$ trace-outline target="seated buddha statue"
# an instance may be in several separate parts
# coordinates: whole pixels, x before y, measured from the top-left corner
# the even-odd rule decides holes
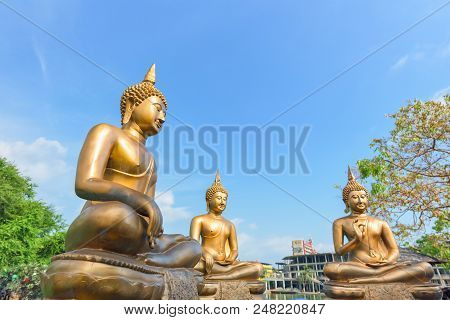
[[[179,234],[163,234],[163,215],[154,199],[157,179],[155,160],[145,146],[148,137],[158,134],[161,130],[166,117],[167,107],[166,97],[155,87],[155,65],[153,65],[141,83],[128,87],[122,95],[120,103],[122,126],[118,127],[107,124],[99,124],[89,131],[79,156],[75,184],[75,192],[81,198],[87,200],[80,214],[71,224],[66,235],[66,253],[55,256],[41,279],[41,287],[45,299],[195,299],[203,286],[203,278],[201,273],[193,269],[201,257],[201,246],[197,241]],[[186,289],[180,291],[180,286]]]
[[[164,267],[193,267],[200,258],[200,249],[196,241],[180,235],[163,234],[163,217],[155,200],[155,192],[157,177],[155,161],[151,153],[146,149],[145,144],[148,137],[158,134],[165,121],[167,106],[166,98],[155,86],[155,65],[152,65],[142,82],[127,88],[122,95],[120,107],[122,128],[106,124],[100,124],[92,128],[88,134],[79,156],[75,186],[76,195],[87,200],[80,214],[69,227],[66,238],[66,251],[84,248],[100,249],[116,253],[137,256],[142,259],[149,265]]]
[[[429,282],[433,276],[433,270],[430,264],[423,262],[416,263],[412,262],[397,262],[399,255],[398,247],[388,223],[378,218],[367,215],[369,193],[366,188],[357,182],[350,168],[348,168],[348,184],[343,188],[342,197],[349,215],[335,220],[333,224],[333,239],[335,250],[338,255],[349,254],[349,260],[345,262],[335,262],[327,263],[324,268],[324,273],[331,281],[352,284],[406,283],[416,284]],[[345,244],[344,237],[348,240]]]
[[[153,64],[142,82],[127,88],[122,94],[120,105],[122,127],[105,124],[96,125],[89,132],[80,153],[76,172],[75,191],[78,196],[87,200],[79,215],[71,224],[66,235],[66,252],[54,257],[42,279],[41,284],[45,298],[56,299],[162,299],[171,283],[181,278],[181,282],[197,283],[201,287],[202,274],[192,269],[201,258],[201,247],[197,241],[181,235],[163,234],[163,216],[155,200],[157,176],[155,161],[152,155],[146,148],[145,144],[148,138],[159,133],[165,121],[167,106],[166,98],[155,86],[155,68]],[[194,284],[193,295],[198,295]]]
[[[207,213],[194,217],[192,220],[190,228],[190,236],[197,241],[201,241],[202,251],[202,256],[195,269],[202,272],[207,280],[256,280],[263,274],[263,266],[257,262],[244,262],[237,260],[238,254],[238,245],[236,231],[234,224],[230,221],[224,218],[222,214],[226,207],[228,198],[228,192],[221,183],[219,172],[217,172],[215,180],[211,187],[206,192]]]

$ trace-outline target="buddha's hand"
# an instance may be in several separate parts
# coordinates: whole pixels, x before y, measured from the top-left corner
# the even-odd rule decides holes
[[[358,224],[357,219],[353,224],[353,228],[355,232],[356,237],[355,238],[356,240],[360,242],[363,241],[363,233]]]
[[[208,253],[203,253],[203,257],[205,261],[205,268],[206,274],[210,274],[212,270],[214,264],[214,260],[213,256]]]
[[[146,203],[141,209],[144,210],[144,215],[148,217],[147,235],[150,247],[154,249],[155,243],[155,239],[161,235],[163,231],[162,225],[163,221],[162,215],[159,208],[155,202],[151,201]]]
[[[228,257],[225,259],[225,263],[228,265],[229,265],[233,264],[236,260],[236,258],[234,257]]]
[[[391,264],[387,261],[380,261],[378,262],[370,263],[366,263],[367,266],[372,267],[380,267],[389,265]]]

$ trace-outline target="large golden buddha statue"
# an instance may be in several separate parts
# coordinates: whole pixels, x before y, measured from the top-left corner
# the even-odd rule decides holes
[[[85,281],[85,278],[99,279],[116,278],[122,281],[129,281],[131,287],[138,282],[149,288],[146,296],[142,292],[134,295],[115,282],[107,283],[125,294],[119,297],[131,299],[136,297],[149,298],[160,298],[164,288],[161,284],[156,291],[151,288],[151,282],[158,282],[148,275],[160,274],[167,276],[166,268],[193,268],[201,257],[201,248],[198,242],[184,236],[163,234],[163,216],[155,200],[155,191],[157,179],[155,162],[152,154],[147,151],[145,144],[148,137],[158,134],[165,121],[167,105],[165,97],[155,86],[155,66],[153,65],[141,83],[128,87],[123,93],[120,105],[122,128],[106,124],[100,124],[92,128],[86,138],[79,157],[75,185],[76,195],[87,200],[80,214],[69,227],[66,238],[66,254],[56,256],[47,273],[62,281],[59,274],[73,270],[80,273],[89,270],[89,274],[79,278],[71,283],[81,292],[74,297],[102,298],[111,296],[103,293],[97,288],[97,296],[79,289],[77,281]],[[54,284],[58,281],[50,282],[52,291],[64,291]],[[103,264],[84,265],[81,260],[92,261]],[[64,296],[67,292],[62,292],[58,297]],[[72,265],[64,264],[69,259]]]
[[[261,288],[261,282],[257,281],[263,272],[263,266],[257,262],[244,262],[237,260],[238,254],[238,244],[235,226],[232,222],[224,218],[222,214],[226,207],[228,198],[228,192],[221,183],[219,172],[217,172],[214,183],[206,192],[207,213],[193,218],[190,227],[190,237],[202,243],[202,257],[195,267],[195,269],[203,273],[208,285],[217,281],[244,280],[250,283],[249,288],[251,293],[258,294],[264,292],[265,288]],[[204,290],[208,291],[208,287]]]
[[[334,298],[362,298],[365,290],[358,284],[390,284],[394,283],[411,284],[411,293],[417,297],[433,297],[437,292],[436,288],[429,282],[433,276],[433,270],[430,264],[423,262],[416,263],[410,262],[397,262],[399,255],[398,247],[388,223],[378,218],[367,215],[369,193],[366,188],[357,182],[349,167],[348,172],[348,182],[343,190],[342,197],[349,215],[335,220],[333,224],[333,238],[335,250],[338,255],[348,255],[349,259],[347,262],[337,262],[327,263],[324,268],[324,274],[331,280],[325,288],[327,295]],[[344,244],[344,238],[349,240]]]

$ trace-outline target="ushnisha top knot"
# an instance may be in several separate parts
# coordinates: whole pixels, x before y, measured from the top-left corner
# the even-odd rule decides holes
[[[348,181],[342,192],[342,198],[345,204],[347,202],[350,191],[365,191],[368,197],[370,195],[369,194],[366,188],[362,185],[357,182],[349,166],[348,169]]]
[[[226,194],[228,197],[228,191],[224,188],[222,184],[221,184],[219,171],[217,169],[215,180],[211,186],[206,192],[205,198],[208,203],[212,198],[213,196],[216,192],[221,192]]]
[[[162,92],[157,89],[154,85],[156,81],[155,63],[153,64],[147,73],[143,81],[137,84],[129,86],[130,87],[126,88],[122,95],[120,104],[121,118],[122,125],[126,109],[126,103],[129,98],[133,99],[135,105],[139,105],[141,103],[146,99],[152,96],[156,96],[160,98],[163,102],[167,108],[168,107],[166,99]]]

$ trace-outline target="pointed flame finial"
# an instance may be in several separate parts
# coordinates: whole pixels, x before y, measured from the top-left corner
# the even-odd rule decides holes
[[[353,173],[349,165],[348,167],[348,180],[350,181],[355,180],[354,174]]]
[[[367,190],[364,186],[357,182],[349,165],[348,168],[348,181],[346,185],[343,189],[342,191],[342,195],[344,203],[347,203],[348,197],[350,192],[353,191],[365,191],[368,197],[370,195],[369,194]]]
[[[155,84],[156,80],[156,67],[153,63],[149,70],[145,76],[144,80],[142,81],[147,81],[153,84]]]
[[[228,192],[221,183],[221,179],[219,171],[217,169],[215,179],[213,183],[210,187],[206,192],[206,195],[205,195],[207,203],[211,200],[213,196],[216,192],[220,192],[224,193],[228,195]]]
[[[219,170],[217,170],[216,173],[215,182],[213,183],[218,184],[219,184],[221,179],[220,176]]]

